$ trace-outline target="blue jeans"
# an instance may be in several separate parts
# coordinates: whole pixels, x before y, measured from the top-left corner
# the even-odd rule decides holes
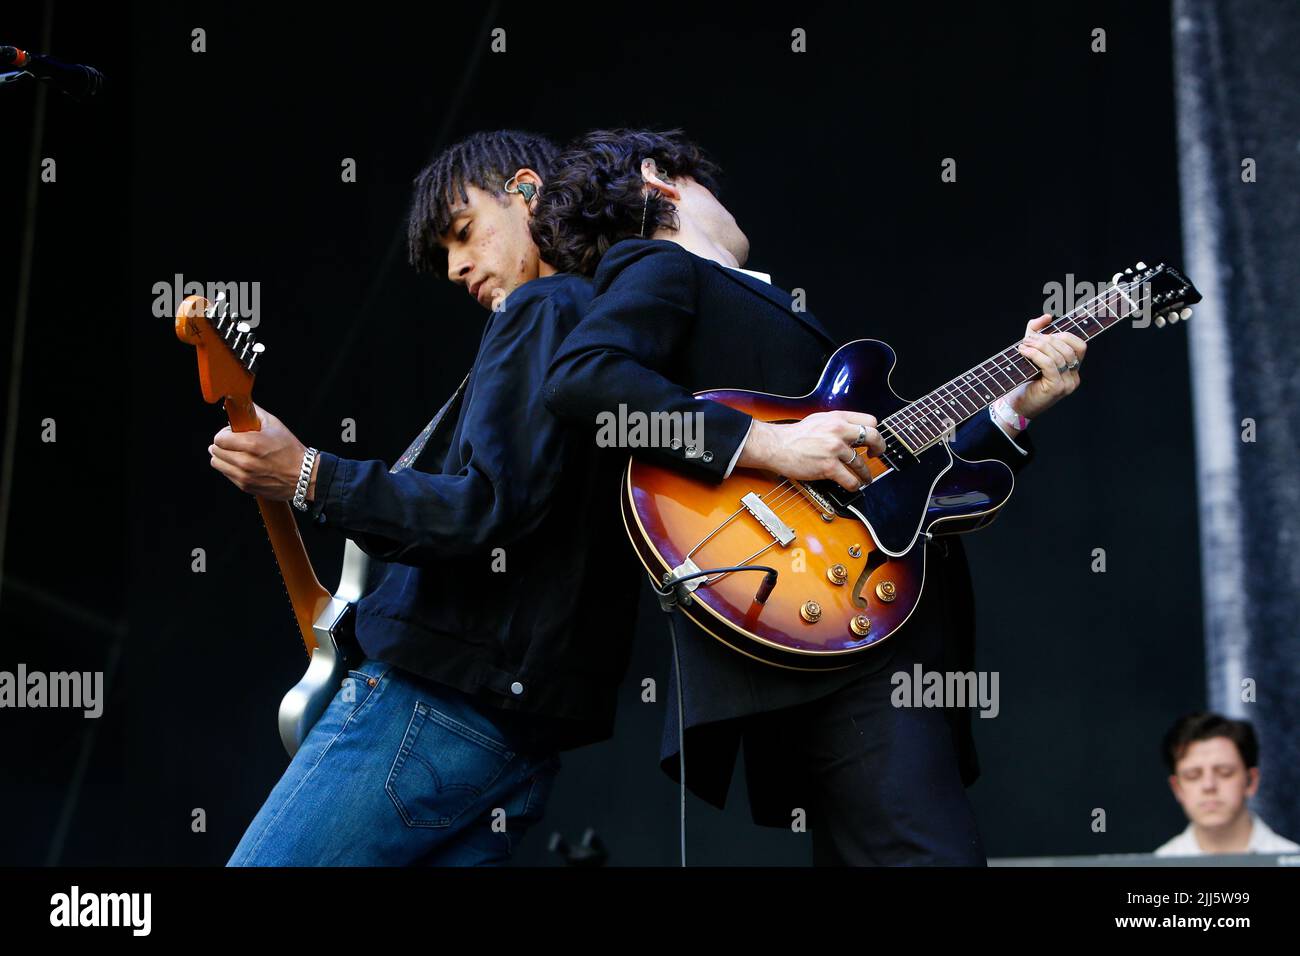
[[[561,762],[555,752],[534,753],[520,746],[465,694],[381,662],[367,659],[357,665],[303,743],[234,851],[227,866],[402,865],[476,865],[505,863],[530,826],[541,818]]]

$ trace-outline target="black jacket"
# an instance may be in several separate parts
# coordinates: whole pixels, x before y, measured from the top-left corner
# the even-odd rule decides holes
[[[616,689],[626,669],[632,643],[627,615],[606,616],[604,607],[634,602],[638,576],[618,518],[617,489],[622,457],[598,450],[587,433],[566,428],[543,404],[540,389],[552,355],[579,320],[592,295],[589,281],[570,274],[539,278],[514,290],[502,311],[490,314],[454,425],[450,413],[410,468],[393,474],[382,460],[358,461],[320,452],[314,513],[317,521],[339,529],[373,557],[390,564],[377,587],[358,602],[356,632],[366,654],[473,695],[483,704],[528,717],[517,722],[560,750],[606,738],[612,731]]]
[[[708,479],[720,480],[748,432],[750,416],[715,403],[699,401],[691,393],[713,388],[739,388],[793,396],[809,392],[837,344],[809,312],[794,310],[791,294],[748,275],[694,255],[669,241],[632,239],[617,243],[606,253],[594,277],[595,295],[582,322],[561,346],[546,377],[546,402],[556,413],[579,424],[592,422],[597,413],[625,403],[630,411],[702,411],[705,448],[695,456],[669,447],[639,451]],[[721,722],[804,703],[834,692],[860,676],[863,668],[880,668],[887,656],[875,653],[859,666],[828,673],[794,672],[759,663],[726,647],[682,617],[687,626],[680,646],[687,728],[714,725],[698,738],[708,744],[687,746],[693,757],[687,781],[700,797],[723,806],[743,728],[724,733]],[[956,536],[931,543],[926,588],[911,626],[934,626],[944,629],[945,658],[954,670],[974,669],[973,597],[962,544]],[[952,448],[966,458],[999,458],[1018,471],[1033,454],[1027,433],[1016,446],[984,413],[959,426]],[[979,773],[967,713],[952,720],[964,781],[969,785]],[[662,752],[664,770],[676,775],[676,712],[668,708]],[[755,785],[755,774],[778,776],[781,768],[757,768],[748,763],[751,792],[771,789]],[[776,818],[788,826],[790,803],[780,803]]]

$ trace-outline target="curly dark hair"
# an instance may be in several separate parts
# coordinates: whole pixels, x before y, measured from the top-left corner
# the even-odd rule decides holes
[[[716,195],[720,168],[679,129],[657,132],[642,130],[617,129],[590,131],[567,146],[552,165],[551,175],[544,178],[539,203],[529,227],[542,259],[560,271],[591,275],[606,251],[619,240],[641,235],[644,215],[644,235],[649,238],[660,227],[677,228],[675,204],[651,189],[647,199],[640,167],[645,158],[653,159],[661,174],[669,178],[689,176]]]
[[[1176,772],[1177,762],[1183,757],[1191,743],[1216,737],[1226,737],[1235,744],[1247,769],[1257,766],[1259,753],[1258,742],[1253,728],[1249,721],[1230,719],[1214,713],[1198,712],[1180,717],[1165,735],[1162,747],[1165,762],[1171,773]]]
[[[446,276],[447,253],[438,240],[450,229],[452,204],[458,197],[461,202],[468,202],[466,187],[472,185],[493,194],[500,193],[506,181],[521,168],[532,168],[545,181],[559,150],[552,141],[540,135],[513,130],[474,133],[439,153],[417,176],[408,222],[408,261],[418,272],[430,272],[440,279]]]

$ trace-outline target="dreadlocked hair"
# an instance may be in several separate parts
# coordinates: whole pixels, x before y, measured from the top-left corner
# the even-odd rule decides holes
[[[475,133],[439,153],[414,179],[414,193],[408,220],[408,262],[419,272],[430,272],[440,279],[446,276],[447,255],[439,240],[451,227],[451,212],[456,202],[468,202],[467,186],[474,186],[495,195],[500,193],[505,183],[518,169],[526,167],[534,170],[545,180],[559,149],[544,136],[513,130]]]

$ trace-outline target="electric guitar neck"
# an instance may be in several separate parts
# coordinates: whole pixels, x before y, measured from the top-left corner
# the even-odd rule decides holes
[[[220,298],[214,304],[199,296],[189,296],[183,300],[176,314],[175,329],[177,338],[195,347],[203,398],[210,403],[223,402],[233,432],[261,430],[251,395],[259,360],[264,351],[262,343],[256,342],[249,325],[228,314],[228,307]],[[306,652],[310,655],[318,645],[313,626],[333,597],[318,581],[302,541],[290,504],[258,496],[256,500]]]

